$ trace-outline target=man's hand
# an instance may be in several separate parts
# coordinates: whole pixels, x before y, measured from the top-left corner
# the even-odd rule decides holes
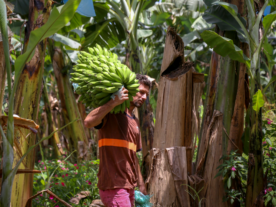
[[[144,182],[143,184],[139,186],[139,191],[143,193],[145,195],[147,195],[148,194],[145,187]]]
[[[137,184],[138,182],[139,191],[143,193],[145,195],[147,195],[147,193],[144,181],[143,180],[143,179],[140,168],[139,163],[139,161],[136,155],[136,162],[137,174],[138,178],[137,176],[138,179]]]
[[[121,92],[121,98],[120,98],[116,95],[114,100],[112,99],[107,103],[102,106],[99,107],[90,112],[86,118],[85,117],[84,123],[85,127],[90,128],[99,125],[107,114],[115,107],[118,105],[122,104],[125,101],[129,99],[128,96],[128,90],[124,88],[123,88]]]
[[[117,107],[116,106],[121,104],[125,101],[129,99],[128,94],[128,90],[124,88],[123,88],[121,92],[121,98],[120,98],[116,95],[114,100],[112,99],[110,100],[110,104],[111,103],[113,107]]]

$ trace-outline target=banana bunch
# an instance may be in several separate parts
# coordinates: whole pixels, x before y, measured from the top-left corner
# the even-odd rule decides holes
[[[80,86],[76,89],[76,93],[81,95],[79,101],[81,101],[87,106],[91,108],[96,108],[107,103],[111,99],[111,95],[116,92],[124,86],[128,91],[129,99],[120,105],[116,106],[110,113],[115,113],[124,112],[126,107],[128,108],[130,106],[130,102],[139,90],[138,91],[139,83],[136,78],[136,74],[130,70],[127,66],[123,64],[118,60],[118,56],[114,53],[109,52],[106,48],[103,48],[97,44],[94,48],[88,48],[89,53],[84,51],[79,52],[79,56],[78,64],[73,67],[74,72],[71,75],[71,81],[78,84]]]

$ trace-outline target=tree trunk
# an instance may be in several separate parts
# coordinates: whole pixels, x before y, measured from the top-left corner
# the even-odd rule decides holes
[[[150,170],[149,156],[149,152],[152,148],[153,144],[154,130],[153,113],[152,108],[149,102],[149,97],[147,97],[147,99],[144,105],[139,109],[139,113],[140,119],[139,117],[140,124],[140,128],[141,134],[143,163],[143,171],[142,173],[144,178],[147,178],[148,175]]]
[[[38,123],[38,117],[39,103],[41,95],[42,80],[44,69],[44,59],[46,48],[47,38],[37,45],[35,49],[34,55],[30,62],[27,63],[20,77],[19,85],[18,85],[16,93],[14,113],[24,118],[33,120]],[[28,44],[31,31],[37,29],[47,22],[51,8],[51,3],[46,3],[42,0],[30,0],[29,7],[30,7],[29,18],[25,32],[24,50],[26,49]],[[17,176],[16,174],[13,185],[13,191],[11,202],[13,207],[17,207],[25,206],[28,198],[32,196],[33,184],[33,174],[22,174]],[[15,155],[14,164],[20,159],[20,155],[25,153],[29,147],[35,144],[36,136],[32,134],[27,138],[26,138],[29,133],[29,130],[22,130],[22,135],[15,137],[15,141],[19,142],[21,147],[21,152],[15,151]],[[22,163],[19,169],[33,169],[35,160],[34,149],[33,153],[29,153],[28,155]]]
[[[82,121],[83,119],[83,125],[84,123],[84,119],[85,119],[87,115],[85,105],[81,102],[78,101],[77,103],[81,118]],[[85,127],[84,130],[85,128],[86,137],[89,139],[87,140],[91,140],[90,129]]]
[[[202,102],[202,96],[205,85],[206,85],[204,81],[204,75],[202,74],[197,73],[193,73],[193,101],[192,120],[192,139],[193,137],[192,146],[192,157],[194,157],[194,155],[196,148],[197,138],[199,138],[200,132],[200,128],[201,124],[200,121],[199,107]],[[193,164],[192,174],[196,173],[195,172],[195,165]],[[202,76],[195,80],[195,76],[199,76],[200,75]]]
[[[188,181],[186,155],[186,147],[173,147],[160,150],[162,149],[157,149],[153,148],[150,152],[151,162],[151,169],[148,180],[145,182],[149,183],[150,188],[149,190],[149,194],[152,195],[150,200],[153,206],[172,207],[190,207],[190,204],[188,190]]]
[[[223,136],[223,154],[227,154],[227,148],[229,137],[231,122],[232,117],[234,109],[235,102],[237,90],[238,78],[238,74],[234,71],[238,71],[239,67],[239,63],[236,61],[231,60],[229,57],[221,57],[220,64],[220,68],[219,73],[218,88],[216,96],[215,106],[214,108],[219,111],[223,113],[223,125],[226,131],[226,134],[224,131]],[[237,35],[236,37],[236,32],[227,32],[226,31],[225,36],[226,37],[233,40],[236,45],[238,41]]]
[[[223,202],[224,193],[213,193],[216,192],[224,192],[224,187],[223,179],[221,176],[214,178],[218,171],[217,167],[223,162],[219,160],[222,155],[227,153],[228,138],[229,134],[236,96],[238,78],[236,72],[239,66],[238,62],[232,60],[228,57],[221,57],[214,53],[213,52],[209,77],[209,86],[205,108],[198,156],[196,174],[204,179],[204,189],[200,194],[202,199],[204,197],[203,206],[207,207],[218,206],[230,206],[229,202]],[[234,40],[238,40],[234,32],[227,32],[225,36]],[[213,128],[218,124],[219,128]],[[217,134],[213,132],[217,129]]]
[[[204,107],[204,112],[200,135],[199,140],[199,144],[197,156],[197,166],[196,173],[201,176],[203,175],[203,159],[202,161],[200,160],[205,158],[203,158],[206,150],[203,146],[205,146],[208,142],[206,139],[206,134],[211,121],[213,115],[215,98],[215,94],[217,90],[218,75],[219,65],[219,55],[214,52],[213,52],[211,57],[210,72],[209,70],[208,81],[207,86],[208,86],[205,104]]]
[[[48,128],[48,135],[49,135],[53,132],[55,127],[53,121],[53,120],[50,103],[49,101],[47,89],[46,83],[44,81],[43,88],[43,93],[44,106],[47,118]],[[54,150],[54,157],[57,158],[62,155],[59,149],[61,145],[60,142],[58,134],[58,132],[55,132],[53,136],[53,137],[50,138],[50,144],[53,146]]]
[[[0,115],[2,115],[2,110],[4,98],[5,93],[6,77],[6,72],[7,74],[5,62],[4,48],[3,44],[2,37],[0,34]],[[10,45],[12,33],[8,26],[8,31],[9,43]],[[3,155],[3,149],[1,144],[0,150],[0,154]],[[1,170],[3,167],[3,163],[1,160]],[[0,133],[0,140],[2,143],[2,138]],[[0,178],[0,183],[2,183],[2,178]],[[2,186],[0,184],[0,191],[1,193],[1,188]]]
[[[4,52],[3,43],[1,35],[0,36],[0,82],[0,107],[1,105],[0,112],[0,116],[2,113],[2,109],[4,97],[5,92],[6,76],[6,72],[5,59]],[[11,31],[8,26],[8,34],[10,47],[11,49],[11,39],[12,35],[13,35]],[[1,134],[0,137],[1,139]]]
[[[192,135],[192,126],[191,122],[192,116],[192,89],[193,85],[192,78],[192,64],[188,63],[184,63],[184,45],[182,41],[173,30],[169,30],[167,34],[164,52],[164,58],[162,63],[158,97],[158,103],[156,111],[156,123],[153,143],[153,147],[156,148],[164,149],[168,147],[179,146],[187,146],[187,162],[188,174],[191,174],[192,159],[191,155]],[[187,73],[183,75],[186,71]]]
[[[193,75],[193,63],[184,63],[184,44],[181,38],[170,27],[167,33],[161,71],[161,75],[159,85],[159,89],[156,113],[156,121],[152,152],[158,150],[163,161],[155,161],[154,152],[149,156],[152,164],[150,174],[147,183],[149,182],[150,194],[156,195],[150,199],[155,205],[168,206],[190,206],[188,192],[187,182],[187,177],[179,177],[177,180],[182,182],[182,189],[184,185],[186,188],[182,192],[174,178],[179,173],[173,172],[178,163],[168,165],[170,160],[168,156],[168,163],[167,163],[165,154],[171,149],[175,150],[179,147],[185,149],[186,159],[182,158],[185,163],[185,172],[183,172],[186,176],[191,175],[192,169],[192,138],[193,134],[192,125],[193,95],[193,78],[196,79],[196,75]],[[163,195],[162,192],[170,192],[170,195]],[[159,189],[158,185],[162,183],[163,189]],[[152,175],[152,173],[156,174],[157,178]],[[183,199],[186,201],[183,204]],[[155,172],[153,171],[158,168]]]
[[[257,92],[260,87],[259,82],[260,84],[260,69],[256,69],[256,74],[257,78],[254,89],[251,89],[251,101],[250,108],[247,112],[246,119],[246,129],[245,136],[249,136],[249,147],[248,170],[247,186],[246,193],[246,202],[245,207],[255,207],[264,206],[264,198],[263,200],[264,192],[264,185],[263,162],[263,157],[262,140],[263,136],[262,127],[262,109],[260,109],[258,113],[252,109],[253,102],[252,104],[252,98],[255,92]]]
[[[5,91],[6,75],[5,61],[4,52],[2,41],[0,41],[0,107],[1,105],[0,111],[0,115],[2,114],[2,110],[3,102]],[[1,139],[1,134],[0,137]]]
[[[259,90],[261,90],[260,65],[261,55],[256,50],[257,46],[254,44],[250,44],[251,56],[251,72],[254,77],[250,77],[250,106],[247,111],[246,118],[246,126],[244,136],[246,142],[249,141],[248,172],[245,207],[251,207],[264,206],[264,180],[263,151],[262,140],[263,136],[262,125],[262,108],[260,108],[258,112],[253,109],[253,102],[252,100],[255,93]],[[260,43],[260,39],[264,38],[263,35],[263,31],[260,26],[258,31],[255,30],[256,33],[251,32],[251,36],[254,36],[255,41]],[[259,8],[256,9],[261,9],[263,5],[261,1],[261,3],[257,3]],[[252,7],[256,6],[255,2],[252,2]]]
[[[240,155],[242,154],[243,150],[242,140],[241,140],[244,129],[244,109],[246,100],[246,86],[245,82],[246,66],[244,63],[240,63],[240,66],[238,71],[239,75],[237,94],[235,102],[234,112],[232,117],[230,131],[228,145],[227,152],[229,155],[231,151],[235,151],[237,150]],[[244,0],[233,0],[230,2],[238,7],[238,13],[242,16],[246,16],[244,13]],[[249,56],[249,49],[247,44],[245,43],[241,43],[240,45],[243,52],[248,58]]]
[[[85,133],[85,131],[83,123],[76,101],[72,88],[72,86],[69,80],[68,69],[70,68],[66,65],[62,51],[57,47],[52,53],[52,59],[55,76],[57,82],[59,98],[61,102],[61,106],[62,114],[65,123],[68,123],[74,120],[79,119],[69,126],[68,125],[69,131],[68,137],[69,143],[70,152],[77,150],[77,160],[76,156],[71,158],[75,161],[89,158],[91,155],[90,149],[88,149],[89,143]],[[84,152],[80,152],[78,148],[79,143],[85,147]]]
[[[208,152],[206,156],[206,163],[203,176],[204,182],[205,182],[203,190],[200,193],[202,201],[202,207],[212,207],[217,206],[222,207],[226,207],[231,206],[227,202],[223,202],[223,196],[225,196],[224,185],[222,177],[214,178],[218,172],[217,167],[222,164],[222,160],[220,160],[221,156],[223,153],[223,147],[222,149],[223,141],[223,115],[221,112],[214,110],[212,119],[209,126],[207,136],[209,141],[207,146],[208,148]]]

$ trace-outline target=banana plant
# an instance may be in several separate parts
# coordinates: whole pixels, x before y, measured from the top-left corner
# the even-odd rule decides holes
[[[207,22],[216,24],[222,30],[232,30],[236,31],[241,42],[246,42],[249,47],[249,57],[245,56],[242,50],[234,44],[232,40],[221,36],[211,31],[204,31],[201,35],[202,39],[217,53],[223,57],[228,56],[232,59],[246,64],[247,68],[247,72],[250,76],[249,91],[250,89],[250,97],[256,97],[255,93],[257,92],[259,98],[261,97],[259,89],[261,89],[260,78],[260,53],[263,48],[266,37],[270,29],[271,25],[276,19],[276,12],[271,13],[263,18],[264,10],[269,4],[268,0],[265,1],[257,16],[254,1],[249,0],[245,0],[248,13],[247,19],[248,21],[247,27],[243,18],[239,16],[237,6],[223,2],[214,2],[213,4],[209,4],[210,7],[203,16]],[[254,159],[254,164],[248,171],[248,181],[246,199],[246,207],[252,206],[256,202],[261,202],[262,198],[262,193],[264,185],[263,180],[263,157],[261,152],[262,150],[262,130],[261,109],[256,110],[252,107],[256,104],[252,100],[246,118],[245,141],[249,141],[249,154],[250,164]],[[262,20],[263,29],[261,28],[263,33],[260,38],[260,24]]]
[[[95,3],[94,5],[97,15],[101,12],[106,14],[104,21],[100,21],[95,23],[88,27],[85,36],[85,42],[81,45],[84,47],[91,46],[97,43],[102,46],[111,48],[116,46],[119,42],[125,41],[126,57],[126,63],[134,72],[138,73],[142,73],[142,67],[140,50],[138,40],[139,29],[138,26],[139,19],[141,12],[154,5],[155,1],[152,0],[148,1],[143,0],[139,1],[135,0],[120,0],[120,3],[113,0],[107,0],[105,4],[101,3]]]
[[[1,31],[4,47],[5,58],[6,64],[8,85],[9,103],[9,111],[8,118],[7,131],[5,135],[2,125],[0,125],[0,130],[3,140],[3,168],[2,185],[0,199],[0,207],[10,206],[13,181],[18,168],[20,164],[27,155],[34,147],[33,145],[22,157],[13,169],[13,159],[14,125],[14,121],[13,117],[15,92],[16,91],[20,76],[27,61],[31,59],[34,50],[39,42],[57,32],[69,22],[78,7],[80,0],[70,0],[63,6],[57,8],[53,8],[48,20],[42,27],[31,32],[30,37],[31,41],[30,41],[24,54],[18,57],[15,63],[15,78],[14,83],[12,88],[11,79],[11,70],[9,56],[8,34],[7,27],[7,20],[6,5],[4,0],[0,0],[0,25]]]

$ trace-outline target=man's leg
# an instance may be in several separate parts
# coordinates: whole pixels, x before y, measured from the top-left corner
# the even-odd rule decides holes
[[[112,189],[110,190],[106,190],[104,191],[100,190],[100,196],[102,201],[106,207],[133,207],[134,205],[134,201],[130,200],[130,194],[129,189]],[[133,196],[131,197],[134,197],[134,193],[133,191]],[[133,206],[132,204],[133,201]]]

